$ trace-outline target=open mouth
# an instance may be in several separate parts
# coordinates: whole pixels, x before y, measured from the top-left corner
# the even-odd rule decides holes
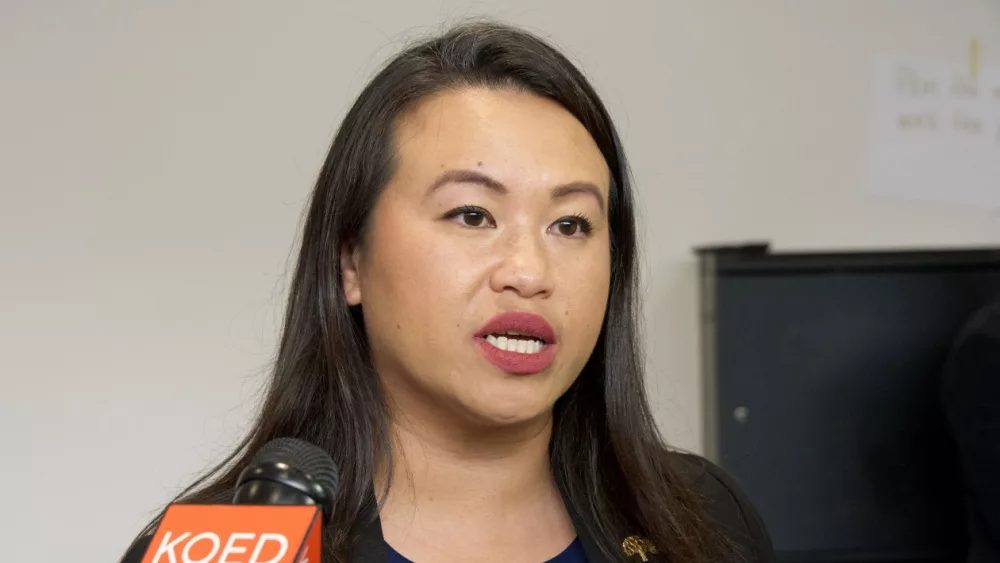
[[[503,351],[514,352],[522,354],[536,354],[540,352],[545,345],[544,341],[537,337],[521,333],[516,331],[507,331],[500,333],[494,333],[488,334],[483,337],[487,343],[496,348]]]
[[[556,354],[556,332],[543,316],[531,313],[511,311],[498,315],[486,323],[475,335],[478,346],[486,359],[495,366],[508,373],[526,375],[545,371],[554,361]]]

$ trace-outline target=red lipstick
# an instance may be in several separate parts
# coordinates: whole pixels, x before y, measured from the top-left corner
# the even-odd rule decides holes
[[[496,316],[484,325],[475,335],[475,342],[486,359],[495,366],[507,373],[523,375],[538,373],[548,368],[555,357],[556,342],[554,329],[542,316],[521,312],[508,312]]]

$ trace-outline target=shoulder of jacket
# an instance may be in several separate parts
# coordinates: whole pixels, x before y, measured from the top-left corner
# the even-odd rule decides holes
[[[736,543],[746,555],[746,563],[770,563],[774,561],[773,547],[769,534],[762,518],[736,479],[720,467],[703,457],[687,453],[672,451],[667,453],[667,460],[674,472],[699,495],[708,514],[730,539]]]

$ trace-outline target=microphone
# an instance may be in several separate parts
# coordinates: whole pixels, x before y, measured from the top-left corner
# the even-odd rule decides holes
[[[313,444],[294,438],[278,438],[267,443],[261,448],[238,478],[233,504],[264,505],[319,505],[322,510],[324,524],[329,522],[333,506],[333,496],[339,487],[339,476],[334,463],[328,454]]]
[[[339,475],[333,461],[327,453],[313,444],[293,438],[280,438],[264,444],[238,478],[232,505],[215,505],[171,504],[166,511],[140,563],[320,563],[322,525],[329,522],[333,506],[333,499],[339,485]],[[127,554],[124,561],[135,561]]]

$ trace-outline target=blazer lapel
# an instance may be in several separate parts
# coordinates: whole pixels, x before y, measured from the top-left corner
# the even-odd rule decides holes
[[[594,538],[576,512],[566,503],[567,509],[569,513],[578,537],[585,553],[588,563],[613,563],[603,554]]]
[[[382,532],[380,518],[376,515],[374,521],[368,524],[361,529],[356,546],[354,550],[352,559],[353,563],[388,563],[388,554],[386,550],[386,546]]]

